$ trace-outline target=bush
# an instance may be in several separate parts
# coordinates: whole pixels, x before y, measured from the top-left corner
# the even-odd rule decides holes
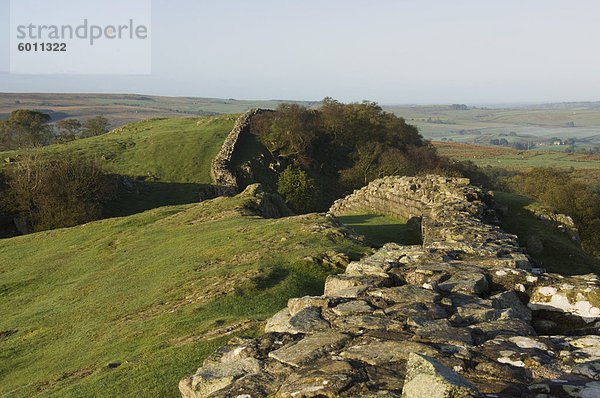
[[[305,171],[288,166],[280,175],[278,179],[278,193],[282,195],[290,206],[297,212],[308,212],[314,209],[318,196],[318,192],[314,180],[307,175]]]
[[[102,204],[112,197],[113,191],[108,178],[94,162],[84,160],[71,156],[67,156],[57,159],[43,160],[32,154],[25,154],[13,166],[6,171],[5,180],[6,187],[2,196],[2,207],[6,210],[15,214],[24,221],[35,231],[72,226],[101,218]]]

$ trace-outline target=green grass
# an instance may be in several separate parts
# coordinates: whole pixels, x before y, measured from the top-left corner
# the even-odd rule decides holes
[[[518,235],[521,245],[525,246],[528,238],[534,235],[541,239],[544,249],[542,253],[533,257],[542,261],[544,267],[550,272],[556,272],[570,275],[592,273],[600,273],[600,261],[592,256],[585,253],[579,246],[572,242],[566,234],[561,232],[551,224],[538,218],[530,211],[542,205],[526,197],[516,194],[501,192],[495,192],[495,201],[500,207],[504,207],[505,213],[501,218],[501,226],[505,231]]]
[[[421,239],[417,230],[405,220],[391,216],[363,212],[349,215],[337,216],[336,218],[353,229],[358,233],[364,236],[370,242],[377,246],[381,246],[385,243],[390,241],[403,244],[411,245],[422,244]]]
[[[35,149],[41,156],[57,157],[69,151],[83,157],[97,160],[108,173],[131,177],[135,182],[135,187],[130,190],[123,189],[118,199],[109,205],[106,212],[107,216],[127,215],[164,205],[180,204],[197,202],[199,190],[211,183],[210,172],[210,165],[236,120],[237,115],[227,115],[196,118],[172,119],[152,119],[126,125],[100,136],[77,140],[64,144],[57,144]],[[0,159],[17,156],[18,151],[0,153]]]
[[[0,332],[17,331],[13,334],[0,334],[0,397],[55,397],[108,396],[178,397],[177,383],[183,377],[193,373],[205,357],[229,337],[209,334],[211,330],[249,320],[264,320],[285,305],[288,298],[321,293],[326,274],[343,271],[305,261],[304,257],[335,250],[357,258],[369,250],[342,237],[326,217],[317,214],[280,219],[264,219],[247,214],[243,207],[251,198],[240,196],[232,198],[219,198],[198,204],[163,207],[128,217],[103,220],[76,227],[43,232],[0,241]],[[261,326],[257,324],[244,333],[257,334]],[[315,224],[329,227],[325,232]],[[108,363],[121,364],[112,369]]]

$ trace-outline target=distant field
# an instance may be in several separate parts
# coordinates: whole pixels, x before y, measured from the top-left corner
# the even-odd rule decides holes
[[[511,168],[550,167],[588,169],[600,169],[600,155],[589,155],[572,153],[548,151],[523,151],[500,147],[471,145],[465,144],[434,141],[433,143],[440,154],[459,160],[469,160],[480,166],[493,166]]]
[[[150,118],[164,117],[175,118],[220,114],[242,113],[251,108],[257,107],[270,109],[274,109],[283,101],[275,100],[244,100],[190,97],[171,97],[128,94],[56,94],[34,93],[0,93],[0,118],[6,118],[11,111],[17,109],[33,109],[48,113],[56,120],[73,117],[83,119],[89,118],[97,115],[103,115],[109,119],[113,127]],[[299,102],[307,106],[312,106],[315,102]]]
[[[177,386],[181,378],[194,372],[207,355],[226,342],[231,331],[253,335],[262,328],[261,322],[286,305],[288,298],[322,294],[324,279],[330,273],[341,272],[343,268],[306,261],[307,255],[317,258],[330,250],[345,253],[355,260],[370,249],[345,238],[333,227],[330,219],[318,214],[278,219],[242,215],[248,197],[239,197],[221,198],[197,204],[163,207],[129,217],[108,219],[74,227],[0,240],[0,397],[180,397]]]
[[[511,170],[526,171],[534,167],[553,167],[568,171],[574,177],[592,186],[600,186],[600,155],[571,154],[566,152],[544,151],[521,151],[508,148],[433,141],[433,145],[437,148],[439,154],[461,161],[470,161],[481,167],[491,167]]]
[[[489,109],[471,108],[467,110],[455,110],[448,106],[416,106],[412,107],[384,106],[384,109],[404,118],[410,123],[416,125],[425,137],[437,140],[444,138],[458,142],[477,144],[489,144],[490,139],[503,137],[510,141],[517,139],[510,136],[511,133],[523,138],[535,139],[557,137],[562,139],[575,138],[588,140],[592,143],[600,143],[600,110],[596,109]]]
[[[565,103],[566,110],[556,104],[549,106],[540,105],[540,109],[525,108],[517,109],[491,109],[471,108],[467,110],[455,110],[446,105],[408,106],[382,106],[386,110],[405,118],[408,122],[417,126],[425,137],[438,140],[444,138],[459,142],[482,144],[489,144],[490,139],[504,137],[510,141],[514,139],[509,134],[514,133],[521,137],[541,138],[558,137],[562,139],[573,138],[585,139],[592,143],[600,143],[600,110],[597,103],[582,104],[577,108]],[[0,118],[5,118],[12,110],[21,108],[34,109],[50,113],[54,120],[72,117],[83,119],[98,115],[102,115],[108,118],[114,127],[148,118],[163,117],[175,118],[216,114],[241,113],[253,107],[273,109],[283,102],[295,102],[308,107],[319,106],[319,101],[267,100],[244,100],[192,97],[171,97],[129,94],[56,94],[34,93],[0,93]]]

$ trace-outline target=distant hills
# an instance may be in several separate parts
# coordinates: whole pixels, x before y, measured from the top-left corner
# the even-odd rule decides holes
[[[102,115],[109,119],[114,127],[144,119],[162,117],[173,118],[237,113],[241,113],[251,108],[257,107],[269,109],[274,109],[282,102],[294,102],[309,107],[316,106],[319,102],[284,100],[244,100],[190,97],[176,97],[154,96],[131,94],[77,94],[19,93],[0,93],[0,118],[6,118],[12,110],[25,108],[39,111],[50,114],[54,121],[66,118],[75,118],[84,119],[98,115]]]

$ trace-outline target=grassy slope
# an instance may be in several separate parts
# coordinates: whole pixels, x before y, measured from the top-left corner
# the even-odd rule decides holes
[[[411,225],[407,224],[406,220],[391,216],[375,214],[366,212],[352,214],[335,217],[347,225],[366,238],[370,242],[379,246],[391,241],[404,244],[413,245],[422,243],[418,232]]]
[[[152,119],[123,126],[104,135],[40,148],[35,151],[45,156],[60,156],[65,152],[72,151],[84,157],[98,160],[108,172],[132,177],[139,180],[135,190],[121,194],[120,198],[109,206],[107,216],[126,215],[164,205],[190,203],[198,201],[198,190],[203,186],[210,183],[210,164],[220,148],[225,138],[233,126],[237,115],[225,115],[196,118],[174,119]],[[0,158],[15,156],[17,151],[0,153]]]
[[[342,271],[305,262],[304,256],[335,250],[357,257],[368,250],[334,233],[323,233],[315,224],[330,225],[331,221],[317,214],[275,220],[241,215],[238,208],[247,198],[217,198],[200,204],[163,207],[129,217],[104,220],[72,228],[44,232],[0,241],[0,332],[17,331],[12,335],[0,337],[0,397],[31,396],[57,397],[84,396],[178,396],[177,383],[181,377],[193,373],[204,357],[226,340],[215,329],[251,319],[264,319],[286,305],[287,298],[322,293],[323,280],[327,273]],[[114,368],[108,367],[109,362],[121,365]]]
[[[526,197],[516,194],[495,192],[495,201],[508,210],[505,215],[501,217],[501,225],[504,230],[518,235],[521,245],[525,245],[529,236],[535,235],[541,239],[544,249],[542,253],[533,257],[542,261],[544,267],[550,272],[555,272],[567,274],[573,274],[600,273],[600,261],[584,252],[563,233],[549,223],[538,219],[530,210],[541,205]]]

